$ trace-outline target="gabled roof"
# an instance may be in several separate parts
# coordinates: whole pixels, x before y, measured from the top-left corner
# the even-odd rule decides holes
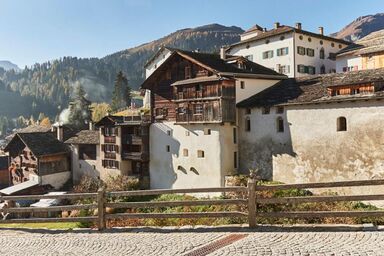
[[[174,49],[173,48],[165,46],[162,46],[144,65],[144,69],[145,68],[151,63],[165,50],[169,50],[171,53]]]
[[[384,30],[378,30],[380,31],[373,32],[366,36],[358,40],[353,44],[343,49],[337,53],[339,56],[348,54],[361,55],[379,52],[384,52]]]
[[[97,127],[98,127],[106,125],[120,126],[125,125],[141,125],[145,123],[144,121],[143,123],[141,116],[137,115],[138,116],[115,116],[109,115],[111,116],[106,116],[94,125]]]
[[[95,130],[83,130],[79,132],[74,136],[65,141],[66,144],[85,144],[98,145],[100,142],[100,135],[99,131]]]
[[[384,82],[384,68],[379,69],[356,71],[341,73],[337,73],[322,75],[316,75],[297,78],[292,78],[281,81],[275,85],[257,94],[238,103],[236,107],[255,107],[279,105],[300,104],[306,104],[324,102],[340,101],[366,99],[376,98],[380,98],[384,97],[384,91],[375,92],[373,95],[352,95],[328,96],[327,87],[351,85],[381,81]]]
[[[244,44],[256,41],[283,34],[293,32],[304,34],[313,37],[319,38],[336,42],[348,45],[351,44],[350,42],[335,38],[315,33],[299,29],[294,28],[294,27],[283,25],[282,25],[277,28],[265,31],[261,33],[260,33],[256,36],[233,44],[228,47],[227,50],[235,46]]]
[[[69,153],[69,148],[62,142],[56,139],[52,134],[48,133],[17,133],[4,149],[4,151],[8,152],[16,141],[20,141],[31,150],[33,154],[37,157],[56,154],[65,153]]]

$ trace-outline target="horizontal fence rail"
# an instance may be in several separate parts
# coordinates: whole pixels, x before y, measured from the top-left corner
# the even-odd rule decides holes
[[[100,230],[105,229],[107,220],[126,219],[152,219],[175,218],[217,218],[248,217],[249,227],[256,227],[258,218],[304,218],[347,217],[384,217],[384,211],[373,210],[367,211],[315,211],[263,212],[256,206],[272,204],[293,204],[350,201],[365,201],[384,200],[384,194],[358,195],[291,196],[281,197],[261,197],[258,193],[264,191],[280,191],[292,189],[335,188],[362,186],[373,186],[384,185],[384,180],[368,180],[298,184],[257,185],[257,180],[250,179],[246,187],[239,186],[229,187],[182,189],[166,189],[106,192],[103,188],[95,193],[71,193],[59,195],[33,195],[11,196],[0,196],[0,200],[8,202],[21,200],[66,199],[71,201],[73,205],[65,205],[45,207],[11,207],[0,209],[0,223],[31,223],[54,222],[95,222]],[[186,211],[182,212],[160,213],[156,212],[146,213],[132,213],[128,212],[112,213],[109,209],[128,209],[203,206],[212,206],[210,205],[225,206],[241,206],[235,208],[243,210],[233,210],[213,212],[192,212]],[[144,196],[157,196],[167,194],[195,194],[202,193],[206,194],[215,193],[236,195],[236,198],[187,200],[165,201],[136,201],[130,198]],[[66,212],[70,215],[71,211],[88,211],[88,217],[57,217],[57,213]],[[56,217],[34,217],[34,213],[56,213]],[[31,214],[30,217],[14,217],[8,218],[8,214],[19,215]],[[1,214],[5,217],[2,221]],[[127,201],[118,201],[122,199]]]

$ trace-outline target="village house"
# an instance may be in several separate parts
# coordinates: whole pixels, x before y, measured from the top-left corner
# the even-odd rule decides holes
[[[319,32],[315,33],[303,30],[301,23],[296,23],[295,27],[287,26],[276,22],[273,29],[268,30],[257,25],[254,26],[242,34],[240,42],[233,44],[225,49],[228,55],[234,55],[243,56],[252,61],[286,75],[290,77],[296,77],[305,76],[309,74],[319,74],[332,73],[336,71],[336,53],[351,43],[324,35],[324,28],[319,26]]]
[[[7,187],[10,185],[10,176],[8,168],[8,156],[6,155],[0,155],[0,189]]]
[[[56,189],[62,188],[66,183],[71,181],[70,154],[69,148],[50,133],[42,132],[36,132],[34,133],[17,133],[3,150],[9,154],[10,186],[15,186],[15,185],[27,182],[29,186],[33,187],[37,185],[43,186],[48,185]],[[23,184],[22,188],[26,189]]]
[[[368,70],[293,78],[283,80],[275,85],[237,104],[239,111],[239,172],[247,173],[251,170],[258,170],[259,175],[263,178],[289,183],[326,182],[332,181],[378,179],[384,178],[383,166],[384,162],[384,136],[382,129],[384,122],[384,69]]]
[[[380,30],[372,33],[358,40],[354,43],[343,49],[337,53],[336,67],[336,71],[339,72],[355,71],[360,70],[382,68],[384,67],[384,30]]]
[[[226,56],[224,52],[218,55],[173,49],[165,55],[157,54],[162,61],[141,86],[142,88],[150,91],[152,122],[150,128],[149,137],[150,149],[150,178],[151,188],[215,187],[224,185],[225,176],[236,173],[238,166],[238,140],[236,103],[273,85],[287,77],[267,68],[252,62],[241,56]],[[151,65],[157,65],[155,60]],[[165,50],[160,48],[160,52]]]

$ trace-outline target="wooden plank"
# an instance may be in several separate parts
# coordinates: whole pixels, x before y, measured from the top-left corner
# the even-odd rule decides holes
[[[98,229],[101,230],[105,229],[106,228],[105,209],[105,189],[106,188],[102,187],[98,190],[97,194],[98,212]]]
[[[164,189],[150,190],[128,191],[111,192],[107,192],[107,196],[138,196],[151,195],[172,194],[194,193],[206,193],[213,192],[211,193],[220,192],[246,192],[248,188],[239,186],[235,187],[236,186],[232,187],[225,187],[209,188],[205,188],[183,189]]]
[[[93,209],[97,208],[97,204],[86,204],[84,205],[71,205],[61,206],[41,207],[24,207],[10,208],[6,208],[0,209],[0,212],[9,213],[20,213],[27,212],[31,213],[38,212],[44,212],[65,211],[77,210],[88,209]]]
[[[286,190],[287,189],[296,189],[317,188],[321,188],[342,187],[363,186],[369,186],[384,185],[384,179],[379,179],[381,180],[368,180],[348,181],[332,182],[314,183],[292,184],[270,185],[264,185],[256,186],[256,190],[259,191]]]
[[[0,196],[0,200],[31,200],[50,199],[78,199],[93,198],[93,199],[97,198],[97,193],[71,193],[73,194],[53,195],[31,195],[11,196]]]
[[[295,204],[311,202],[326,202],[349,201],[363,201],[380,200],[384,200],[384,194],[379,194],[377,195],[361,195],[339,196],[314,196],[292,197],[270,198],[258,198],[257,203],[264,204]]]
[[[305,211],[301,212],[258,212],[256,217],[273,218],[312,218],[335,217],[380,217],[384,216],[384,211]]]
[[[106,219],[133,219],[140,218],[144,219],[151,218],[214,218],[237,217],[245,217],[248,215],[247,214],[240,212],[193,212],[187,213],[183,212],[185,213],[126,213],[110,214],[106,214]]]
[[[243,205],[247,203],[247,200],[241,199],[224,199],[220,200],[205,200],[183,201],[168,201],[146,202],[132,202],[110,203],[106,203],[106,207],[117,208],[151,208],[170,207],[187,206],[210,205]]]
[[[0,224],[3,223],[39,223],[58,222],[94,222],[98,220],[98,218],[97,216],[93,216],[91,217],[81,217],[61,218],[34,218],[14,219],[10,219],[0,220]]]
[[[248,219],[249,227],[251,228],[255,228],[257,224],[256,221],[256,190],[255,192],[256,185],[256,181],[252,179],[249,179],[248,182],[247,186],[248,188]]]

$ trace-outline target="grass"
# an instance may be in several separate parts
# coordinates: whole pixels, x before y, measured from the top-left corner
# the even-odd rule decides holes
[[[90,226],[86,224],[79,222],[64,222],[60,223],[22,223],[4,224],[0,224],[0,228],[23,228],[42,229],[57,229],[68,230],[78,228],[85,228]]]

